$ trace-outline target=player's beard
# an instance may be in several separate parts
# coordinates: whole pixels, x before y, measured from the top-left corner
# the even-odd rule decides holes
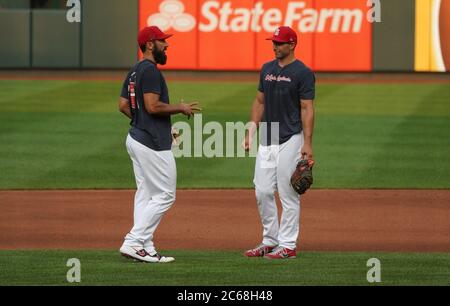
[[[152,53],[156,63],[161,65],[165,65],[167,61],[167,56],[163,50],[156,48],[152,50]]]

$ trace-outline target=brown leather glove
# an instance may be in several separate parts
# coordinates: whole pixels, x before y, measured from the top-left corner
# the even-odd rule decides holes
[[[301,195],[305,193],[309,189],[313,183],[313,179],[312,168],[314,164],[314,160],[301,160],[297,165],[296,169],[291,177],[291,185],[294,190]]]

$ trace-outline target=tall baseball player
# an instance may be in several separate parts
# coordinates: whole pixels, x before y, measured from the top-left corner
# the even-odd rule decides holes
[[[119,108],[121,112],[131,119],[131,126],[126,141],[127,151],[132,161],[137,187],[134,202],[134,226],[126,236],[120,252],[123,256],[140,261],[150,263],[165,263],[174,261],[174,257],[164,257],[157,252],[153,243],[153,235],[165,212],[171,207],[175,200],[176,186],[176,166],[174,157],[171,150],[172,144],[171,121],[170,116],[179,113],[189,116],[200,110],[197,103],[170,105],[168,90],[164,77],[156,65],[166,65],[167,57],[165,52],[169,45],[166,40],[173,35],[164,33],[157,27],[153,26],[144,28],[139,32],[138,39],[139,46],[144,56],[129,72],[124,82],[119,103]]]
[[[246,150],[250,149],[257,126],[262,122],[266,124],[268,132],[261,139],[255,166],[254,183],[258,209],[263,227],[263,238],[262,243],[253,249],[247,251],[243,254],[248,257],[263,257],[269,259],[287,259],[296,257],[297,238],[299,234],[300,202],[300,196],[290,187],[290,178],[296,168],[297,163],[302,159],[313,159],[312,141],[314,122],[314,114],[313,101],[315,97],[315,77],[313,72],[303,63],[295,58],[294,52],[297,45],[297,35],[290,27],[279,27],[271,38],[276,59],[263,65],[260,75],[260,81],[257,95],[252,108],[251,121],[255,124],[246,136],[243,145]],[[282,214],[280,224],[278,217],[277,207],[274,194],[277,190],[282,204]],[[279,131],[275,136],[270,131],[277,126]]]

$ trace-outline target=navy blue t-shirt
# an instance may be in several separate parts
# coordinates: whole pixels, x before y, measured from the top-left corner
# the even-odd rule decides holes
[[[155,64],[149,60],[143,60],[135,65],[130,71],[125,80],[122,88],[121,97],[128,99],[132,116],[131,127],[129,133],[132,138],[142,144],[155,151],[162,151],[171,150],[172,145],[171,126],[171,121],[170,116],[153,115],[146,111],[144,100],[144,94],[148,93],[152,93],[160,95],[159,101],[169,104],[169,96],[166,82],[162,74]]]
[[[267,123],[267,143],[264,138],[260,140],[263,145],[269,145],[273,142],[285,143],[294,135],[300,133],[302,129],[300,100],[313,100],[315,97],[315,74],[302,62],[297,60],[283,67],[279,67],[278,60],[274,60],[263,65],[260,75],[259,91],[264,93],[264,112],[262,122]],[[271,125],[275,122],[279,122],[279,138],[275,135],[271,138]]]

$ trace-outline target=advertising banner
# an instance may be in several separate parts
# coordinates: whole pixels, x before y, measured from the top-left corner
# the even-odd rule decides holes
[[[372,27],[366,16],[369,10],[366,0],[305,0],[301,1],[255,0],[140,0],[140,28],[151,25],[156,25],[164,31],[175,34],[169,41],[170,45],[168,52],[169,61],[165,68],[170,69],[227,70],[259,70],[262,64],[274,58],[271,41],[266,41],[280,25],[291,26],[298,34],[299,44],[296,50],[297,57],[316,70],[347,71],[371,71]]]

